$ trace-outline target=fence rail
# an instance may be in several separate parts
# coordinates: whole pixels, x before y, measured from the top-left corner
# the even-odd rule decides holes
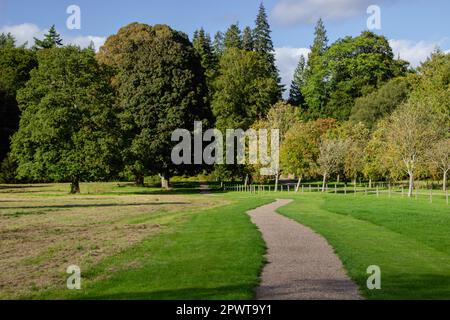
[[[297,183],[288,183],[286,184],[279,184],[277,188],[273,185],[261,184],[254,185],[256,184],[245,185],[241,184],[225,185],[223,189],[226,191],[243,192],[254,194],[258,194],[270,192],[290,192],[299,193],[318,192],[340,194],[364,194],[366,195],[373,194],[378,197],[381,195],[408,197],[408,188],[402,185],[377,184],[370,187],[367,185],[358,186],[356,185],[350,186],[334,184],[327,184],[324,189],[322,185],[306,184],[302,184],[297,188]],[[431,189],[414,189],[411,197],[417,199],[420,197],[427,197],[431,203],[435,198],[445,198],[446,204],[449,205],[449,196],[448,191],[438,191]]]

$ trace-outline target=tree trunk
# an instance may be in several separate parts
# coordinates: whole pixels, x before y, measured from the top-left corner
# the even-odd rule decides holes
[[[409,174],[409,186],[408,197],[412,197],[413,193],[414,185],[414,176],[412,172],[407,174]]]
[[[140,174],[136,174],[134,178],[134,182],[135,186],[140,187],[144,186],[144,176]]]
[[[372,188],[372,180],[373,179],[369,178],[369,188]]]
[[[301,184],[302,178],[302,176],[299,176],[297,184],[295,191],[296,192],[298,192],[299,189]]]
[[[167,189],[165,190],[169,189],[169,185],[170,179],[168,175],[166,174],[162,174],[160,175],[161,179],[161,188],[163,189]]]
[[[447,172],[449,171],[444,171],[443,178],[443,190],[444,192],[447,191]]]
[[[325,187],[327,174],[325,173],[324,172],[323,177],[322,192],[325,192]]]
[[[340,180],[340,174],[338,174],[337,177],[337,184],[339,184]]]
[[[278,190],[279,175],[280,174],[276,173],[275,178],[275,192],[279,191]]]
[[[247,188],[248,182],[248,174],[246,174],[244,185],[246,189]]]
[[[79,181],[78,179],[74,179],[71,183],[71,187],[69,188],[71,188],[70,193],[73,194],[79,194],[80,192],[80,188]]]
[[[357,177],[355,176],[353,180],[353,184],[356,188],[357,181]]]

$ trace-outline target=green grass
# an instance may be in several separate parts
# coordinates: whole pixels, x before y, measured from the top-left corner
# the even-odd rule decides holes
[[[450,299],[450,208],[442,201],[431,204],[424,200],[409,200],[405,198],[379,198],[361,195],[354,196],[310,194],[312,195],[295,196],[296,201],[288,206],[279,209],[279,212],[311,228],[324,236],[334,248],[352,279],[358,284],[364,296],[370,299]],[[368,290],[366,284],[368,276],[366,269],[371,265],[378,265],[381,269],[381,290]]]
[[[271,198],[249,197],[237,197],[234,194],[233,199],[238,201],[231,205],[195,213],[182,214],[164,231],[117,255],[107,258],[95,267],[82,273],[82,291],[61,290],[49,292],[31,298],[96,299],[250,299],[254,297],[254,290],[259,282],[259,275],[264,263],[265,246],[258,230],[251,223],[246,211],[271,202]]]

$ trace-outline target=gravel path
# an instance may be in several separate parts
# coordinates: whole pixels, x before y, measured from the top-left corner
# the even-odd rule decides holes
[[[294,221],[275,212],[276,209],[289,203],[292,200],[278,200],[273,203],[248,212],[253,222],[261,231],[268,249],[266,257],[268,261],[263,271],[261,284],[256,293],[257,299],[288,300],[317,300],[321,299],[338,300],[349,300],[361,299],[357,287],[346,274],[341,262],[325,239],[310,229]]]

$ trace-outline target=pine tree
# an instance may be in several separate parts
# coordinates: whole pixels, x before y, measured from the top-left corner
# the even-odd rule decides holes
[[[311,51],[308,56],[308,61],[305,72],[305,80],[303,93],[305,97],[306,104],[308,105],[309,115],[310,118],[317,118],[323,116],[323,109],[326,102],[326,93],[324,80],[325,74],[323,59],[323,56],[328,47],[328,40],[322,19],[319,19],[316,25],[314,35],[315,33],[315,38],[311,47]]]
[[[213,44],[213,49],[214,55],[218,58],[222,55],[224,48],[224,34],[220,31],[219,31],[215,34]]]
[[[9,33],[5,34],[6,33],[1,33],[0,36],[0,49],[8,49],[15,48],[16,39]]]
[[[299,62],[295,71],[293,80],[292,81],[289,96],[289,103],[295,106],[299,106],[303,108],[305,103],[303,94],[301,92],[304,85],[305,77],[305,71],[306,65],[305,56],[301,55]]]
[[[217,73],[218,65],[218,60],[214,52],[213,46],[209,34],[205,32],[206,31],[202,28],[195,31],[193,38],[193,45],[196,50],[200,56],[201,60],[201,64],[205,72],[209,89],[211,90],[212,87],[211,84]]]
[[[315,29],[315,38],[313,44],[311,48],[310,58],[315,58],[313,57],[317,55],[319,56],[324,54],[328,46],[328,40],[325,27],[323,23],[323,20],[320,18],[317,23]]]
[[[254,49],[253,32],[251,28],[247,26],[243,31],[243,35],[242,39],[243,45],[243,49],[249,51],[253,51]]]
[[[241,49],[242,49],[242,38],[241,31],[237,23],[231,25],[225,34],[224,43],[225,50],[226,49],[234,48]]]
[[[36,50],[43,49],[47,49],[56,47],[60,47],[63,45],[62,40],[62,39],[56,30],[55,25],[52,25],[47,34],[44,35],[44,39],[40,40],[41,39],[34,38],[35,42],[35,44],[33,48]]]
[[[277,68],[275,64],[274,46],[271,37],[271,32],[265,8],[262,2],[260,5],[258,14],[255,22],[256,26],[254,30],[253,35],[254,50],[259,53],[263,55],[267,63],[268,70],[273,76],[276,80],[280,87],[279,98],[281,98],[281,92],[284,90],[282,85],[280,85],[281,79]]]

